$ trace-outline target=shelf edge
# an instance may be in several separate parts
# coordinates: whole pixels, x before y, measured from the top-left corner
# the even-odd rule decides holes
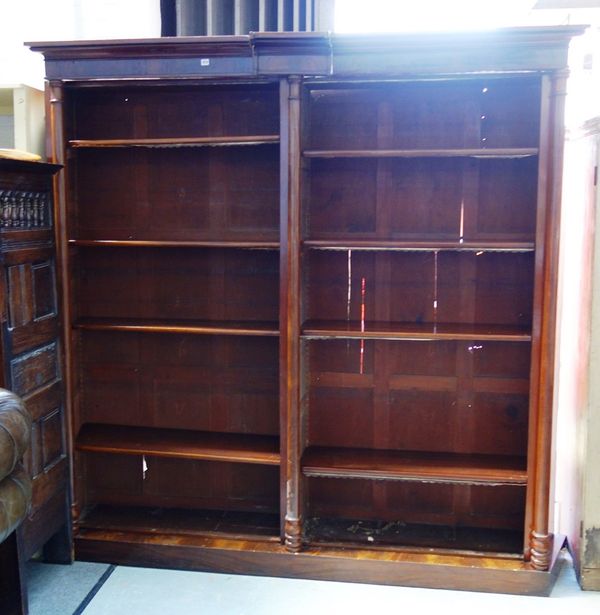
[[[189,137],[157,138],[123,139],[73,139],[68,141],[68,146],[74,149],[93,148],[117,148],[140,147],[158,148],[181,147],[223,147],[250,146],[280,143],[280,135],[251,135],[247,137],[242,136],[230,137]]]
[[[334,150],[304,150],[301,154],[306,158],[463,158],[500,159],[523,158],[539,155],[539,148],[441,148],[439,149],[386,149]]]
[[[124,247],[179,248],[194,247],[205,248],[257,249],[274,250],[278,250],[280,246],[279,242],[261,241],[212,241],[192,240],[188,241],[136,240],[91,239],[69,239],[68,244],[73,246],[90,247]]]
[[[436,484],[470,485],[477,486],[527,486],[527,477],[490,478],[476,477],[451,477],[442,473],[423,474],[419,473],[396,473],[373,470],[347,470],[335,468],[327,469],[319,469],[308,467],[303,467],[302,472],[306,477],[319,478],[360,479],[386,481],[427,483]]]
[[[210,326],[178,325],[163,325],[137,324],[116,323],[112,324],[96,323],[90,322],[88,323],[76,322],[72,324],[72,328],[76,329],[102,331],[138,332],[149,333],[182,333],[203,335],[260,336],[278,337],[280,333],[278,329],[254,329],[250,327],[238,328]]]

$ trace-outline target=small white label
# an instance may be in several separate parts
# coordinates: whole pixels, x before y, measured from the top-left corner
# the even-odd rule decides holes
[[[209,66],[210,64],[210,59],[206,58],[204,58],[200,60],[201,66]]]

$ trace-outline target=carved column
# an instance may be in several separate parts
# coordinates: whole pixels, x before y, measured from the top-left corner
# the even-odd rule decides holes
[[[285,526],[285,545],[288,551],[293,552],[299,552],[302,547],[302,519],[290,519],[286,517]]]
[[[527,525],[530,531],[526,541],[526,556],[535,570],[548,570],[551,564],[553,545],[549,514],[551,475],[552,421],[554,398],[554,376],[556,341],[556,321],[558,282],[558,264],[563,145],[564,137],[564,100],[566,92],[567,71],[560,71],[542,78],[542,104],[540,128],[540,146],[538,198],[538,210],[536,246],[541,246],[536,251],[536,270],[539,274],[535,292],[532,355],[534,364],[540,367],[531,375],[530,433],[528,473],[529,477]]]
[[[73,522],[79,518],[80,508],[77,499],[80,492],[76,487],[73,469],[73,452],[72,448],[74,427],[72,423],[73,419],[72,404],[73,379],[72,351],[70,287],[62,281],[70,280],[67,213],[67,185],[66,172],[63,170],[54,177],[55,206],[53,211],[56,242],[57,269],[61,272],[58,277],[59,295],[61,299],[61,314],[62,336],[65,370],[64,375],[65,385],[65,399],[67,438],[67,450],[69,457],[71,511]],[[64,165],[66,160],[63,133],[64,104],[63,87],[61,82],[50,82],[46,83],[46,148],[48,161]],[[46,198],[42,198],[39,202],[40,225],[52,224],[48,217],[53,213],[48,210]]]
[[[540,534],[532,530],[530,540],[530,561],[533,568],[537,570],[544,571],[548,570],[550,565],[553,546],[553,536],[550,534]]]
[[[282,449],[282,467],[285,498],[285,517],[283,530],[285,547],[295,553],[302,547],[302,514],[303,504],[301,467],[300,462],[303,446],[300,394],[299,390],[300,372],[300,252],[300,78],[292,77],[281,85],[282,194],[281,201],[281,291],[282,295],[280,320],[282,329],[280,338],[281,350],[282,423],[281,429],[285,439]]]

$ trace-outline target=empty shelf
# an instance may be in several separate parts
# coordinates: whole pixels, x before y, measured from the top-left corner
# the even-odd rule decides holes
[[[279,465],[280,459],[278,437],[241,434],[202,432],[183,430],[87,423],[82,427],[76,439],[76,449],[80,451],[132,455],[143,455],[173,458],[180,458],[271,465]]]
[[[176,535],[220,536],[238,540],[257,539],[279,541],[280,523],[279,515],[275,513],[212,510],[194,510],[171,508],[99,505],[85,512],[79,523],[79,528],[103,530],[109,532],[129,532]]]
[[[277,322],[240,322],[218,321],[179,321],[159,320],[90,318],[77,320],[72,326],[77,329],[104,331],[124,331],[148,333],[178,333],[209,335],[273,336],[279,336],[279,326]]]
[[[526,461],[524,457],[488,455],[478,455],[361,449],[311,447],[305,451],[302,462],[302,468],[304,475],[312,477],[352,478],[379,480],[394,480],[476,485],[527,485]]]
[[[538,148],[462,148],[452,149],[444,148],[442,149],[370,149],[348,150],[304,150],[303,155],[309,158],[445,158],[452,157],[497,158],[517,158],[533,156],[538,154]]]
[[[312,320],[304,323],[302,330],[302,336],[306,339],[387,339],[442,340],[468,340],[513,341],[518,342],[531,340],[531,334],[529,330],[523,327],[500,325],[446,323],[435,324],[429,323],[420,324],[414,323],[366,322],[363,329],[359,321],[326,321]]]
[[[68,243],[73,246],[88,247],[127,247],[138,248],[142,247],[157,248],[186,248],[190,247],[207,248],[262,249],[279,249],[279,241],[213,240],[172,240],[174,241],[130,239],[125,240],[117,239],[69,239]]]
[[[534,242],[488,241],[449,241],[443,240],[437,241],[433,240],[425,241],[393,240],[365,240],[346,238],[344,239],[308,239],[303,241],[303,245],[308,248],[326,250],[361,250],[416,251],[449,251],[488,252],[494,251],[501,252],[527,252],[534,251]]]
[[[129,147],[177,147],[222,146],[259,145],[279,142],[279,135],[249,135],[245,136],[199,137],[142,138],[78,140],[69,140],[69,145],[74,148],[94,148]]]

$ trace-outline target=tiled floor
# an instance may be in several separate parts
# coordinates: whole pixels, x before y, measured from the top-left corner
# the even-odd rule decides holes
[[[73,567],[33,564],[30,579],[30,615],[143,615],[280,615],[338,615],[371,615],[417,611],[425,615],[435,612],[488,615],[551,614],[596,615],[600,614],[600,592],[582,592],[577,585],[570,561],[568,557],[550,599],[440,590],[434,590],[260,577],[238,576],[117,566],[114,570],[99,564],[76,563]],[[95,592],[82,607],[78,606],[92,588]],[[102,575],[106,578],[101,586],[98,582]]]
[[[72,615],[91,592],[110,567],[105,564],[101,564],[82,562],[76,562],[71,566],[56,565],[30,562],[27,567],[27,581],[30,615]]]

